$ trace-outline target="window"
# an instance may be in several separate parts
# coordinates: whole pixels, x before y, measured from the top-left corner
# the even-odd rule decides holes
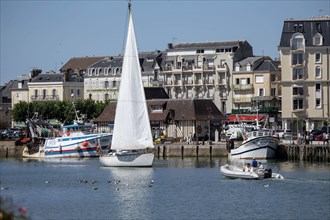
[[[226,60],[222,59],[221,61],[220,59],[220,66],[221,68],[225,68],[225,66]]]
[[[301,53],[295,53],[293,54],[292,55],[292,65],[297,65],[301,64],[299,65],[303,64],[303,54]]]
[[[294,50],[299,50],[303,49],[304,45],[304,40],[303,35],[299,34],[298,34],[294,35],[294,36],[291,41],[291,49]]]
[[[258,95],[261,96],[265,96],[265,92],[264,88],[259,88],[258,91]]]
[[[294,23],[294,31],[297,32],[303,32],[304,31],[303,26],[303,24],[301,23],[298,24],[297,22],[295,25]]]
[[[315,78],[321,78],[322,76],[321,67],[320,66],[316,66],[315,69]]]
[[[116,86],[116,81],[114,81],[116,80],[112,81],[112,87],[115,88]]]
[[[47,90],[45,89],[43,89],[43,99],[46,99],[47,94]]]
[[[34,91],[35,98],[39,97],[38,96],[38,90],[36,88]]]
[[[263,83],[264,82],[264,78],[263,75],[256,75],[256,81],[255,79],[256,83]]]
[[[109,81],[105,81],[105,89],[108,89],[109,87]]]
[[[80,95],[80,89],[77,89],[77,97],[81,96]]]
[[[199,49],[198,48],[197,53],[204,53],[204,49]]]
[[[293,102],[293,110],[296,110],[303,109],[303,99],[294,99]]]
[[[89,94],[89,99],[92,99],[92,94]]]
[[[315,53],[315,63],[321,63],[321,53]]]
[[[161,105],[153,105],[152,107],[151,105],[152,112],[162,112],[163,108]]]
[[[271,88],[271,96],[276,96],[276,88]]]
[[[240,83],[240,82],[239,78],[236,78],[236,85],[239,85]]]
[[[107,92],[104,96],[105,100],[109,100],[109,94]]]
[[[321,84],[320,83],[316,83],[315,86],[315,91],[317,92],[321,92]]]
[[[323,44],[323,40],[322,35],[321,35],[318,33],[314,36],[313,41],[313,45],[318,46],[322,45]]]
[[[250,78],[247,78],[247,84],[250,84]]]
[[[304,92],[303,87],[293,87],[293,92],[291,93],[295,96],[299,96],[304,95]]]
[[[56,97],[56,89],[53,89],[52,92],[52,98],[55,99]]]
[[[320,98],[316,98],[315,101],[315,107],[317,108],[321,108],[321,99]]]
[[[271,74],[271,82],[275,82],[276,80],[276,75],[275,74]]]
[[[303,79],[303,69],[301,68],[293,68],[292,79],[292,80],[296,80]]]

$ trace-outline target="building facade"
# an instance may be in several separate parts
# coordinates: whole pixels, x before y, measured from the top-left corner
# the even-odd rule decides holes
[[[285,20],[284,23],[279,47],[282,72],[281,76],[282,96],[282,109],[283,127],[286,129],[294,129],[299,131],[306,130],[308,131],[319,128],[327,122],[329,123],[330,111],[329,105],[330,101],[330,92],[329,88],[330,72],[329,74],[330,62],[329,53],[330,47],[330,16],[323,16],[323,17],[300,19],[293,19]]]
[[[84,78],[84,89],[85,99],[91,99],[99,101],[108,100],[116,100],[118,96],[119,89],[122,71],[123,57],[121,56],[111,56],[103,59],[88,67],[87,72]],[[158,86],[162,85],[163,81],[163,77],[161,65],[162,57],[162,53],[159,51],[154,51],[152,52],[145,52],[139,53],[139,57],[141,69],[143,85],[146,87]]]
[[[209,99],[213,100],[217,107],[224,113],[231,113],[233,106],[232,100],[233,96],[232,79],[232,74],[234,63],[244,58],[253,56],[252,46],[246,41],[229,41],[227,42],[212,42],[190,43],[185,43],[169,44],[163,64],[164,80],[164,86],[171,99],[191,99],[195,98],[202,99]]]
[[[258,56],[254,57],[248,57],[234,64],[234,69],[232,73],[233,83],[233,107],[232,114],[262,114],[267,115],[267,120],[264,120],[265,125],[271,125],[271,127],[277,127],[280,116],[279,113],[281,102],[279,96],[281,95],[280,82],[281,73],[278,61],[274,61],[269,57],[261,57]]]

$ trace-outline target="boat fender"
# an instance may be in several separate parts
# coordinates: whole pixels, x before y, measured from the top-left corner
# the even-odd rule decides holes
[[[85,141],[81,144],[85,147],[89,146],[88,145],[88,143],[89,142]]]
[[[70,136],[70,132],[69,131],[65,134],[68,136]]]

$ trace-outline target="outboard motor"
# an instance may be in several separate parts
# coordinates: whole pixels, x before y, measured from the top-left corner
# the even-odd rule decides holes
[[[265,169],[264,176],[265,179],[273,177],[272,176],[272,170],[270,167],[269,169]]]

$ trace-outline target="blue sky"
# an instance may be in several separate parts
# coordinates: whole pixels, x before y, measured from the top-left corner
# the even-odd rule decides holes
[[[45,72],[52,70],[57,72],[71,57],[117,55],[123,52],[123,46],[127,20],[127,0],[121,0],[85,1],[73,0],[44,1],[40,0],[28,1],[12,1],[0,0],[1,11],[0,48],[1,52],[0,61],[1,72],[0,83],[3,84],[22,75],[27,73],[34,67],[40,68]],[[243,40],[247,40],[253,47],[254,55],[267,55],[273,58],[280,57],[277,48],[279,43],[284,20],[291,18],[305,18],[316,17],[330,14],[330,0],[293,0],[255,1],[245,0],[241,1],[231,0],[185,0],[177,1],[165,0],[161,1],[153,0],[133,0],[132,4],[135,28],[139,51],[165,50],[168,43]]]

